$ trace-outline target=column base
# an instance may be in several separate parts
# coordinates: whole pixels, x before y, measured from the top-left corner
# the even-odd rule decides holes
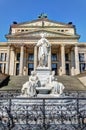
[[[65,69],[64,71],[61,66],[59,70],[59,75],[62,76],[62,75],[66,75]]]
[[[75,75],[75,71],[73,66],[71,69],[71,76],[74,76]]]
[[[75,69],[75,75],[76,75],[80,74],[80,70]]]

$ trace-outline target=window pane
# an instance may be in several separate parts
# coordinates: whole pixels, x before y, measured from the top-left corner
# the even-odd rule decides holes
[[[79,60],[80,62],[84,62],[84,53],[79,53]]]
[[[5,61],[5,55],[6,54],[2,53],[0,55],[0,61]]]
[[[0,63],[0,73],[2,73],[2,63]]]
[[[55,71],[55,75],[57,75],[57,64],[53,63],[52,66],[52,71]]]
[[[52,64],[52,69],[55,68],[57,68],[57,64]]]
[[[19,70],[20,64],[18,62],[16,65],[16,75],[19,75]]]
[[[20,61],[20,53],[17,53],[17,61]]]
[[[67,52],[65,55],[65,61],[69,61],[69,56]]]
[[[4,64],[4,74],[6,69],[6,64]]]
[[[32,63],[29,63],[28,66],[28,68],[32,68],[33,70],[34,66]]]
[[[29,63],[28,66],[28,75],[31,75],[31,71],[35,70],[34,69],[34,64],[33,63]]]
[[[86,64],[84,63],[80,63],[80,70],[81,72],[85,71],[86,67]]]
[[[34,55],[33,54],[29,54],[28,57],[29,62],[30,61],[34,61]]]
[[[57,54],[52,54],[52,58],[51,56],[52,61],[57,61]]]
[[[7,61],[7,53],[5,53],[5,61]]]

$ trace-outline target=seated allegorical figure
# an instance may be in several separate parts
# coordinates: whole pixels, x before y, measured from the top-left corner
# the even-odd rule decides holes
[[[48,79],[48,82],[51,83],[54,78],[55,80],[55,71],[51,71]]]
[[[52,88],[52,81],[55,81],[55,71],[51,71],[46,83],[46,85],[47,87]]]
[[[63,92],[64,88],[65,88],[63,84],[55,80],[53,80],[52,83],[52,88],[51,93],[53,94],[57,94],[61,95]]]
[[[57,94],[61,95],[63,93],[64,85],[61,83],[56,80],[58,79],[55,79],[55,71],[52,71],[49,76],[48,80],[46,84],[47,87],[51,88],[51,94]]]
[[[31,97],[34,96],[36,96],[36,87],[39,87],[40,83],[40,82],[37,75],[36,75],[35,71],[32,71],[31,74],[30,78],[29,76],[29,81],[24,84],[21,91],[23,96],[24,95]]]

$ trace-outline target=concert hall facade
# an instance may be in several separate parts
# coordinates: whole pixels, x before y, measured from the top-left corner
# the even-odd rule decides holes
[[[31,71],[36,69],[38,65],[38,49],[36,45],[37,43],[41,38],[40,34],[42,33],[46,34],[45,37],[49,42],[51,46],[49,55],[48,56],[48,68],[51,70],[55,70],[55,74],[58,75],[71,75],[71,76],[79,74],[86,70],[86,43],[79,42],[80,35],[77,34],[75,24],[74,26],[72,22],[67,23],[63,23],[51,20],[49,20],[47,16],[43,15],[41,15],[35,20],[34,20],[27,22],[20,23],[14,22],[10,25],[8,34],[6,35],[5,36],[7,40],[6,42],[0,42],[0,72],[3,73],[11,75],[30,75]]]

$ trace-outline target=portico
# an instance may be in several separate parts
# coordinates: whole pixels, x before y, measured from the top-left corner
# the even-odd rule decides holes
[[[12,44],[8,47],[9,49],[8,48],[7,58],[8,60],[6,68],[6,73],[10,72],[8,73],[11,75],[29,75],[31,70],[36,70],[36,69],[38,65],[38,57],[37,59],[38,51],[38,47],[33,45],[29,45],[29,46],[25,44],[19,45],[17,43],[17,46]],[[77,55],[78,51],[77,47],[76,49],[76,44],[75,46],[73,45],[66,45],[62,44],[64,45],[57,44],[59,45],[53,44],[55,45],[52,45],[49,53],[48,60],[48,68],[51,70],[55,70],[56,74],[59,75],[64,75],[66,74],[71,75],[75,75],[75,73],[79,73],[79,65],[78,67],[79,59]],[[11,60],[12,62],[9,61]],[[11,67],[8,67],[9,66]]]

